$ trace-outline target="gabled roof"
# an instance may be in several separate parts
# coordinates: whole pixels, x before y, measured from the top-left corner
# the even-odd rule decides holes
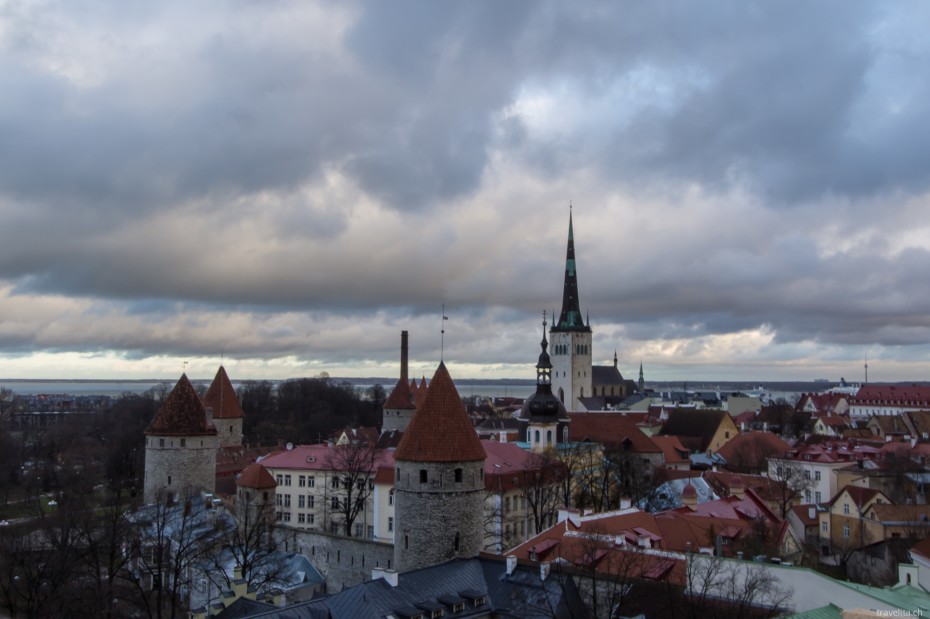
[[[889,406],[901,407],[930,408],[930,386],[916,385],[892,385],[868,384],[862,386],[850,403],[858,405]]]
[[[426,397],[421,406],[414,414],[396,450],[395,459],[405,461],[438,462],[479,461],[485,460],[485,453],[477,434],[445,365],[441,362],[429,385]]]
[[[592,385],[622,385],[624,380],[617,367],[612,365],[606,366],[592,366]]]
[[[790,446],[778,436],[770,432],[762,431],[753,431],[735,436],[722,446],[717,452],[729,462],[736,463],[746,460],[761,459],[763,460],[769,456],[782,454],[789,450]]]
[[[886,503],[874,504],[868,510],[866,517],[870,519],[874,513],[874,519],[885,524],[907,524],[930,528],[930,506],[926,505],[897,505]]]
[[[674,435],[684,437],[695,437],[700,439],[700,451],[706,450],[721,424],[730,419],[726,411],[710,409],[682,409],[676,408],[668,411],[668,418],[661,430],[662,435]]]
[[[278,485],[275,480],[265,467],[258,463],[253,463],[244,469],[236,481],[236,485],[240,487],[257,489],[274,488]]]
[[[903,416],[899,415],[875,415],[869,421],[869,425],[877,427],[882,435],[891,434],[909,434],[911,430],[905,422]]]
[[[689,450],[682,445],[677,436],[654,436],[649,439],[663,451],[665,464],[677,464],[689,462]]]
[[[220,366],[215,377],[203,399],[204,406],[213,410],[213,419],[228,419],[243,418],[245,415],[238,398],[224,367]]]
[[[567,413],[570,420],[569,437],[574,441],[589,441],[599,443],[609,448],[629,449],[637,453],[654,453],[662,451],[637,425],[622,413],[598,413]]]
[[[146,435],[186,436],[207,435],[215,435],[217,431],[213,425],[207,425],[205,408],[186,374],[182,374],[178,382],[166,398],[153,419],[145,430]]]
[[[879,490],[850,485],[847,485],[838,492],[834,498],[830,501],[829,505],[833,506],[845,492],[855,504],[859,510],[866,504],[877,496],[883,497],[886,502],[891,502],[887,496]]]

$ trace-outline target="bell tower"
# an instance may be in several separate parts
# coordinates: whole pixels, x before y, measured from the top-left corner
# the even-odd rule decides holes
[[[570,210],[570,215],[563,292],[562,308],[558,319],[550,330],[551,346],[552,375],[551,379],[553,392],[569,411],[581,410],[580,398],[592,396],[592,334],[589,323],[583,320],[580,307],[573,235],[573,222]]]

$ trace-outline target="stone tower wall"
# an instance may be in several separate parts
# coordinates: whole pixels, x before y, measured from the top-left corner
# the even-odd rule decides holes
[[[416,410],[412,409],[389,409],[385,408],[383,411],[382,428],[382,432],[396,431],[401,432],[405,431]]]
[[[561,389],[564,393],[563,405],[570,411],[581,411],[580,397],[589,397],[593,395],[592,386],[592,333],[575,331],[559,332],[551,331],[551,336],[552,388],[553,393],[558,397]],[[578,352],[580,349],[587,352]],[[560,352],[563,348],[566,352]]]
[[[177,496],[189,488],[203,489],[207,492],[214,492],[215,488],[217,437],[208,435],[196,436],[168,436],[146,435],[146,442],[144,484],[144,500],[146,504],[157,502],[159,490],[165,490]]]
[[[397,461],[395,471],[395,527],[394,564],[399,572],[437,564],[455,557],[474,557],[481,550],[484,536],[483,510],[484,496],[483,462],[458,462],[436,463]],[[455,469],[462,469],[462,481],[455,482]],[[426,471],[426,482],[421,484],[421,471]],[[456,549],[456,535],[458,535],[458,549]]]
[[[219,447],[238,447],[242,445],[242,434],[243,418],[224,418],[222,419],[214,418],[213,423],[217,430],[217,436]]]

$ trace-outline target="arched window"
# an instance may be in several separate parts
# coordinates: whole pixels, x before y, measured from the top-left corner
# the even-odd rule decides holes
[[[537,430],[535,432],[535,442],[538,443],[540,442],[540,432],[541,431]]]
[[[546,434],[546,440],[547,444],[551,444],[552,442],[552,431],[550,430],[548,430]]]
[[[457,531],[454,538],[454,549],[457,553],[460,549],[460,535]]]

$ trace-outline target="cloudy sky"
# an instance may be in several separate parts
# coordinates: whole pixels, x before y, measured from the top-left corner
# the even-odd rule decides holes
[[[574,219],[581,302],[594,330],[594,362],[608,363],[616,349],[624,375],[635,377],[641,359],[649,380],[861,379],[866,356],[871,380],[924,380],[930,373],[930,36],[930,6],[922,2],[505,2],[409,2],[0,0],[0,377],[172,378],[186,366],[193,377],[211,377],[222,358],[234,379],[306,376],[397,376],[400,330],[410,331],[412,372],[430,375],[440,359],[441,307],[446,306],[445,359],[454,377],[533,377],[543,310],[559,309],[570,203]]]

